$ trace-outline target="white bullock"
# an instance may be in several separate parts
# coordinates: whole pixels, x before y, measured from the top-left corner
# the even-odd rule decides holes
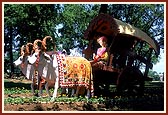
[[[12,63],[17,67],[18,65],[20,69],[27,79],[32,81],[31,85],[31,89],[33,94],[36,95],[35,92],[35,86],[37,86],[39,90],[39,94],[37,95],[41,96],[42,94],[42,88],[39,88],[40,76],[38,75],[38,71],[36,71],[35,66],[31,64],[28,62],[28,58],[32,57],[31,56],[31,47],[33,47],[33,44],[31,43],[27,43],[27,44],[22,46],[21,49],[21,56],[15,61]],[[50,84],[46,83],[45,86],[46,91],[49,96],[50,96],[48,87],[52,84]]]
[[[61,59],[62,61],[66,61],[63,63],[59,61],[61,60],[57,58],[64,56],[66,56],[65,55],[54,53],[50,56],[44,52],[43,52],[37,48],[37,44],[36,46],[35,53],[28,59],[29,63],[33,64],[37,63],[36,62],[38,58],[38,67],[39,75],[43,77],[47,81],[55,81],[54,91],[53,95],[52,100],[56,97],[57,97],[57,91],[59,87],[69,88],[69,87],[73,88],[77,88],[76,95],[78,95],[80,86],[81,87],[86,87],[87,91],[87,96],[89,97],[94,95],[93,90],[93,83],[92,68],[90,62],[86,59],[82,57],[69,57],[67,56]],[[63,70],[63,66],[65,69],[65,65],[67,71]]]
[[[33,67],[32,65],[28,63],[28,58],[31,56],[27,53],[26,48],[27,47],[28,47],[32,44],[30,43],[26,45],[23,45],[21,48],[21,56],[15,61],[12,63],[16,66],[19,66],[20,69],[25,76],[28,80],[32,80],[31,87],[33,94],[35,94],[35,89],[34,88],[36,84],[35,83],[35,78],[34,80],[35,76],[34,77],[35,73],[34,65]]]

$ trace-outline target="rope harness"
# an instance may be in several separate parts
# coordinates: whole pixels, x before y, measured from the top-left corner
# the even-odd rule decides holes
[[[33,81],[37,86],[39,82],[38,79],[39,81],[38,76],[38,71],[37,67],[38,69],[39,59],[39,54],[35,56],[37,56],[37,58],[35,62],[35,67],[34,75],[33,78],[34,76]]]
[[[38,69],[37,69],[39,65],[40,56],[40,52],[37,56],[37,58],[35,64],[35,71],[36,75],[35,73],[35,78],[34,78],[36,82],[35,82],[38,86],[38,83],[42,83],[43,84],[47,81],[45,79],[40,76],[39,75]],[[38,82],[38,80],[39,80],[39,81]]]

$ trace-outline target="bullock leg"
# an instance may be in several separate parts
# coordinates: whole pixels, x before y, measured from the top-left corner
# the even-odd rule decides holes
[[[50,98],[51,96],[49,90],[49,85],[48,81],[45,85],[46,93],[47,93]]]
[[[41,91],[43,91],[42,87],[43,83],[41,81],[41,77],[42,76],[38,75],[37,80],[37,84],[38,92],[39,90],[38,96],[41,97],[43,92]]]
[[[61,88],[61,96],[64,94],[66,94],[66,88]]]
[[[73,88],[66,88],[66,93],[68,97],[73,97],[75,94],[75,89]]]
[[[69,88],[66,88],[66,94],[67,96],[69,92]]]
[[[31,83],[31,89],[34,96],[35,94],[35,88],[34,83]]]
[[[75,93],[75,89],[73,88],[72,87],[71,96],[72,97],[73,97]]]
[[[57,94],[59,83],[58,84],[59,80],[58,82],[59,78],[57,76],[56,79],[54,89],[53,97],[51,98],[51,102],[54,102],[55,99],[53,98],[57,97]]]
[[[69,95],[70,91],[70,88],[60,88],[62,89],[61,91],[61,95],[62,97],[64,93],[66,96]]]
[[[42,93],[42,89],[40,84],[40,76],[38,75],[38,73],[35,73],[35,76],[32,77],[32,84],[31,84],[32,91],[35,96],[41,96]],[[40,93],[37,92],[37,93],[35,93],[35,89],[34,90],[35,86],[37,86],[37,90],[39,90]],[[35,71],[36,72],[36,71]]]
[[[43,91],[42,86],[43,84],[40,82],[38,86],[39,90],[38,88],[39,92],[38,96],[40,96],[38,97],[42,96]]]
[[[34,78],[32,78],[32,81],[31,86],[32,92],[34,96],[38,96],[38,93],[35,92],[35,86],[37,86],[36,79]]]
[[[77,98],[78,97],[80,88],[80,86],[77,86],[76,93]]]
[[[47,83],[45,79],[41,77],[40,80],[40,85],[39,86],[40,90],[39,88],[40,94],[41,95],[42,95],[43,87],[44,85],[45,87]],[[46,91],[47,91],[47,90],[46,89]]]
[[[90,89],[87,89],[87,93],[86,98],[90,98],[91,96],[91,94]]]

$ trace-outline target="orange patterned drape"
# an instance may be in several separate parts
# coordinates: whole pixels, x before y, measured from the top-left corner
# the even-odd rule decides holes
[[[59,65],[59,69],[60,85],[62,87],[66,87],[81,86],[85,86],[87,88],[91,88],[90,85],[92,78],[93,80],[92,76],[92,72],[91,70],[92,70],[90,62],[86,59],[82,57],[69,57],[71,56],[64,57],[66,56],[62,54],[58,54],[57,56],[57,60]],[[93,85],[92,83],[91,85]]]

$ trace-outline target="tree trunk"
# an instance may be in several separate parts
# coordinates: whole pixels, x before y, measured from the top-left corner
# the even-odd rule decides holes
[[[99,9],[99,14],[102,13],[107,13],[107,10],[108,4],[101,4],[100,11]]]
[[[11,26],[10,28],[10,35],[9,40],[10,38],[9,43],[10,44],[9,47],[10,61],[10,65],[11,67],[10,66],[11,72],[10,74],[11,78],[14,72],[13,58],[12,48],[13,34],[13,30]]]

